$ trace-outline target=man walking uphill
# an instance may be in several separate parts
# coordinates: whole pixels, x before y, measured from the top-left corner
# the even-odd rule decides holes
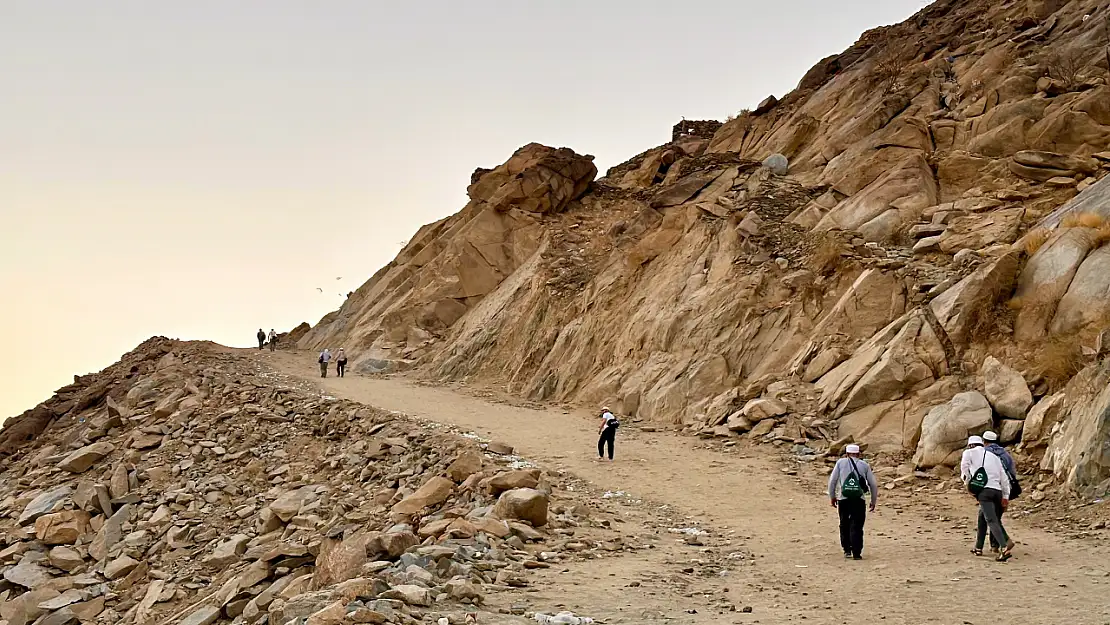
[[[832,506],[838,509],[840,522],[840,536],[844,557],[861,561],[864,541],[864,525],[866,520],[867,504],[865,494],[870,492],[870,511],[875,512],[877,500],[877,483],[869,465],[860,458],[860,449],[858,445],[850,444],[845,447],[846,456],[837,461],[829,478],[828,493]]]
[[[276,351],[277,339],[277,333],[272,328],[268,335],[267,340],[271,352]]]
[[[1009,560],[1015,544],[1009,537],[1002,524],[1001,517],[1008,504],[1011,491],[1010,481],[1002,461],[999,457],[985,448],[982,439],[978,436],[971,436],[968,440],[968,448],[964,451],[961,461],[961,477],[969,492],[979,503],[980,513],[985,520],[991,535],[997,544],[1004,547],[996,559],[1001,562]],[[981,554],[982,541],[975,546]]]
[[[321,375],[322,379],[327,377],[328,365],[332,358],[332,355],[328,349],[329,348],[324,348],[320,354],[318,360],[320,367]]]
[[[261,351],[263,348],[266,338],[266,333],[260,328],[257,333],[256,337],[258,341],[258,349]]]

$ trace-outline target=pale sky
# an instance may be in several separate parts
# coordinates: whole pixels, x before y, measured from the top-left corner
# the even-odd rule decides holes
[[[903,20],[926,4],[921,0],[666,1],[637,0],[491,1],[262,0],[163,2],[144,0],[0,0],[0,419],[28,409],[79,374],[99,370],[153,334],[247,346],[259,327],[284,331],[301,321],[315,322],[390,259],[419,226],[461,209],[472,170],[501,164],[518,146],[534,141],[594,155],[601,171],[670,138],[670,127],[681,119],[721,119],[774,93],[781,96],[820,58],[844,50],[867,28]]]

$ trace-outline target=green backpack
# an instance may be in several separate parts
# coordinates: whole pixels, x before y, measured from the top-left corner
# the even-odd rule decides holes
[[[973,474],[967,485],[969,492],[974,495],[980,494],[987,486],[989,479],[985,467],[985,463],[987,450],[984,449],[983,464]]]
[[[865,491],[863,487],[861,478],[855,466],[855,462],[852,462],[852,471],[841,486],[841,494],[846,499],[855,499],[862,498]]]

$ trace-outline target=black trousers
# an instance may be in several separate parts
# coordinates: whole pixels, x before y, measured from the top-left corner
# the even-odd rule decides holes
[[[276,339],[271,339],[269,342],[270,351],[275,351],[277,342]]]
[[[266,338],[259,338],[258,340],[259,346],[259,350],[262,350],[264,345],[265,339]]]
[[[1009,537],[1002,524],[1001,518],[1002,514],[1002,491],[992,488],[985,488],[976,496],[980,505],[979,522],[990,531],[992,545],[996,544],[1004,548],[1009,542]],[[982,534],[978,534],[976,548],[980,550],[983,546]]]
[[[840,536],[842,548],[845,553],[851,553],[854,557],[862,554],[864,543],[864,529],[867,505],[865,498],[861,497],[853,499],[841,499],[838,503],[838,509],[840,521]]]
[[[611,461],[614,457],[614,448],[616,428],[612,427],[606,427],[601,434],[598,443],[598,453],[599,457],[604,457],[604,451],[607,444],[608,457]]]
[[[344,377],[344,374],[346,366],[346,361],[337,361],[337,373],[339,377]]]

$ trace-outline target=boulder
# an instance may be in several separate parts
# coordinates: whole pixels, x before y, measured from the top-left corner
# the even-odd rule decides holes
[[[508,456],[512,455],[514,452],[514,447],[506,443],[497,441],[493,441],[487,444],[486,449],[489,452],[497,455]]]
[[[217,545],[211,554],[205,557],[202,561],[203,564],[222,569],[238,561],[245,552],[250,541],[250,537],[243,534],[237,534]]]
[[[534,143],[519,148],[506,163],[482,176],[468,188],[468,195],[474,200],[488,204],[501,213],[514,209],[533,213],[549,214],[561,212],[571,202],[586,192],[598,172],[591,156],[582,156],[567,148],[552,148]]]
[[[1007,419],[1003,419],[1000,423],[998,432],[1000,443],[1004,445],[1009,445],[1018,442],[1022,437],[1022,431],[1025,424],[1024,420]]]
[[[809,383],[815,382],[845,360],[849,356],[843,350],[833,347],[822,351],[807,364],[802,376],[802,381]]]
[[[1020,304],[1015,326],[1015,338],[1020,341],[1030,341],[1042,338],[1062,296],[1066,293],[1076,272],[1095,243],[1094,230],[1087,228],[1066,228],[1054,235],[1030,258],[1020,276],[1015,297]]]
[[[1022,223],[1025,209],[1021,207],[999,210],[980,215],[969,215],[954,219],[941,236],[938,248],[943,252],[951,254],[963,249],[977,250],[1000,243],[1011,243],[1015,241]]]
[[[38,518],[52,511],[56,505],[68,499],[72,494],[72,489],[67,485],[63,485],[52,488],[41,493],[29,502],[20,515],[18,521],[19,525],[24,526],[34,522]]]
[[[984,362],[981,371],[984,387],[984,394],[997,413],[1006,418],[1013,419],[1024,419],[1033,402],[1032,394],[1021,374],[1001,362],[992,356],[988,356]]]
[[[788,412],[788,408],[782,401],[771,398],[757,398],[746,403],[741,412],[746,419],[753,424],[758,423],[764,420],[784,415]]]
[[[1006,253],[995,260],[981,266],[965,278],[933,299],[929,305],[932,311],[954,344],[966,344],[976,324],[981,321],[981,317],[1003,297],[1011,292],[1020,265],[1021,253],[1015,250]]]
[[[391,531],[379,536],[367,549],[368,553],[374,551],[375,546],[379,548],[381,553],[385,554],[390,558],[397,558],[413,547],[420,544],[420,539],[410,531]]]
[[[458,483],[462,483],[470,476],[481,472],[484,460],[481,454],[473,451],[468,451],[461,454],[446,470],[447,477]]]
[[[122,532],[123,524],[130,517],[131,505],[124,505],[103,523],[89,546],[89,555],[97,561],[105,559],[112,548],[122,540],[123,536]]]
[[[67,572],[71,572],[84,564],[83,558],[75,549],[65,546],[56,546],[49,551],[47,561],[54,567]]]
[[[221,615],[220,609],[212,606],[201,606],[193,611],[186,617],[177,623],[177,625],[210,625],[218,620]]]
[[[109,562],[104,568],[104,574],[109,580],[113,580],[121,578],[125,576],[140,565],[140,562],[128,556],[124,555]]]
[[[429,590],[420,586],[412,585],[398,585],[381,594],[379,598],[384,599],[400,601],[409,606],[428,607],[432,605],[433,601],[432,596]]]
[[[1079,373],[1065,388],[1067,418],[1062,423],[1060,430],[1052,439],[1043,459],[1041,468],[1051,471],[1071,488],[1081,494],[1102,496],[1104,489],[1103,485],[1110,476],[1110,447],[1106,443],[1110,438],[1110,374],[1097,364],[1088,367]]]
[[[1082,173],[1088,175],[1092,174],[1100,168],[1097,159],[1072,156],[1050,152],[1029,150],[1015,152],[1012,158],[1014,162],[1027,167],[1056,170],[1072,176],[1077,173]]]
[[[87,470],[100,460],[114,451],[115,447],[110,442],[102,441],[81,448],[70,453],[57,464],[58,468],[73,473],[81,473]]]
[[[1065,336],[1088,329],[1099,331],[1110,326],[1110,246],[1103,246],[1089,254],[1079,266],[1066,292],[1059,303],[1049,329],[1051,334]]]
[[[785,176],[788,172],[789,166],[789,162],[786,156],[776,153],[768,157],[762,161],[762,165],[776,175],[781,176]]]
[[[42,542],[48,545],[58,545],[73,544],[88,531],[89,527],[90,516],[87,512],[75,510],[67,510],[60,512],[41,516],[35,522],[35,534]]]
[[[0,623],[8,623],[12,625],[30,625],[48,611],[40,607],[40,604],[60,596],[59,591],[49,586],[46,586],[21,594],[6,601],[0,601]]]
[[[524,520],[537,527],[547,524],[548,498],[545,493],[533,489],[523,488],[503,492],[494,507],[493,512],[495,516],[507,520]]]
[[[18,564],[4,571],[3,578],[12,584],[32,590],[43,586],[50,582],[53,578],[47,569],[25,558]]]
[[[958,394],[949,401],[930,410],[923,420],[920,440],[913,461],[918,468],[929,468],[935,466],[953,466],[958,463],[961,451],[966,445],[967,438],[971,435],[980,433],[990,428],[993,422],[993,412],[987,399],[980,393],[973,391]]]
[[[489,479],[486,483],[487,488],[491,494],[497,496],[506,491],[521,488],[535,488],[539,485],[540,473],[539,469],[528,469],[524,470],[519,470],[503,472]]]
[[[428,480],[416,491],[393,506],[391,512],[395,514],[411,515],[433,506],[439,505],[448,499],[454,491],[454,481],[443,477],[437,476]]]
[[[315,499],[315,489],[311,487],[302,487],[285,493],[278,497],[279,498],[269,505],[269,509],[283,522],[289,522],[292,518],[296,516],[304,505]]]
[[[1022,437],[1023,445],[1028,446],[1037,446],[1045,443],[1053,428],[1060,419],[1065,405],[1065,397],[1062,392],[1044,397],[1034,405],[1026,417]]]

